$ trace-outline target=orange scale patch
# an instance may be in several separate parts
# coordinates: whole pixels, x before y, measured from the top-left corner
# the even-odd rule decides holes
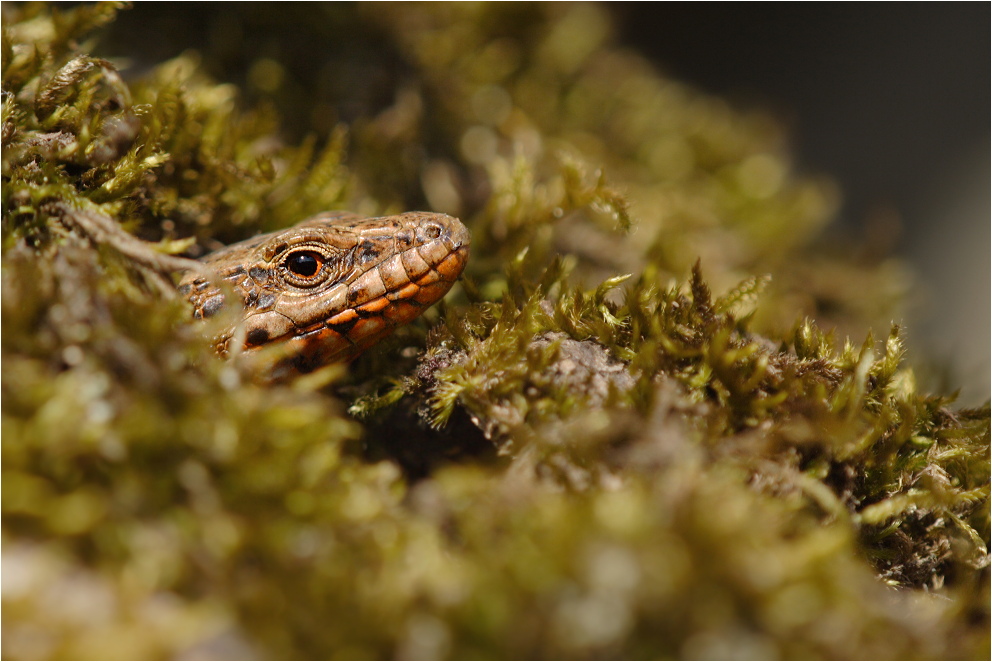
[[[291,343],[299,347],[298,355],[310,359],[315,359],[320,362],[330,361],[344,358],[353,348],[351,341],[340,333],[329,328],[324,328],[290,340]]]
[[[313,345],[326,342],[333,342],[337,340],[346,341],[344,335],[330,328],[325,327],[298,338],[299,340],[309,345]]]
[[[435,267],[436,271],[447,280],[455,280],[464,268],[465,260],[461,253],[452,253]]]
[[[420,315],[423,310],[423,307],[404,301],[397,301],[384,313],[386,317],[396,325],[402,325],[414,319]]]
[[[390,300],[394,300],[406,299],[414,296],[418,292],[420,288],[416,283],[411,282],[401,288],[388,294],[387,296]]]
[[[440,274],[432,269],[419,279],[415,281],[416,285],[422,288],[430,285],[436,282],[440,279]],[[419,299],[419,295],[417,298]]]
[[[424,306],[428,306],[441,299],[451,286],[452,283],[444,281],[438,281],[424,286],[414,299],[419,302]]]
[[[326,324],[334,326],[348,323],[357,318],[359,313],[354,309],[348,309],[330,318],[326,322]]]
[[[376,313],[381,311],[391,303],[387,297],[381,297],[359,307],[358,310],[365,313]]]
[[[377,339],[389,331],[391,327],[387,326],[386,320],[382,318],[370,318],[357,321],[348,333],[348,337],[357,344],[362,343],[365,341]]]

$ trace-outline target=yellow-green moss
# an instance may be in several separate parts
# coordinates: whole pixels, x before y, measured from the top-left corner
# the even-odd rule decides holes
[[[302,21],[347,33],[349,49],[305,72],[325,82],[308,101],[294,70],[269,57],[214,73],[247,80],[253,96],[207,76],[200,56],[190,51],[134,77],[80,40],[114,20],[119,4],[3,6],[2,412],[4,657],[13,658],[273,657],[630,658],[988,658],[989,408],[953,410],[951,397],[920,393],[889,315],[904,284],[899,268],[831,255],[814,237],[834,210],[831,184],[794,175],[779,127],[660,75],[638,56],[613,46],[605,10],[592,4],[294,5],[265,14],[274,40],[290,43]],[[445,302],[349,367],[330,367],[287,383],[258,385],[246,356],[224,361],[212,354],[210,336],[233,322],[236,310],[197,324],[170,288],[169,272],[209,249],[337,207],[371,214],[425,207],[460,215],[473,232],[473,255],[465,278]],[[377,65],[396,94],[378,106],[336,82]],[[311,132],[282,124],[281,116],[314,118]]]

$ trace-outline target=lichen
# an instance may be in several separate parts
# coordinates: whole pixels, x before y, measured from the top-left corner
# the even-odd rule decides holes
[[[415,658],[987,658],[989,654],[989,407],[953,409],[953,395],[925,394],[903,359],[904,331],[888,322],[907,283],[898,263],[829,250],[817,232],[831,219],[836,194],[830,182],[794,173],[782,130],[764,114],[741,111],[658,73],[639,56],[615,46],[603,8],[589,4],[404,4],[254,9],[278,43],[294,43],[300,25],[332,25],[350,41],[329,60],[295,71],[269,57],[249,64],[246,89],[216,77],[245,78],[243,62],[228,69],[193,51],[135,73],[119,69],[114,20],[123,4],[3,6],[2,501],[4,656],[8,658]],[[473,254],[464,278],[444,302],[349,366],[330,366],[285,382],[258,379],[264,359],[215,356],[211,338],[236,322],[237,310],[196,322],[173,286],[176,273],[213,248],[334,208],[375,214],[425,207],[461,216],[473,233]],[[375,66],[394,94],[378,102],[337,83]],[[293,87],[308,76],[321,82],[308,98]],[[104,46],[87,40],[100,27]]]

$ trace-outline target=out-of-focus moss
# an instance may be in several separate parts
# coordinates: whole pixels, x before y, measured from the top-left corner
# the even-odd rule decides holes
[[[131,78],[80,45],[92,29],[110,24],[120,5],[105,3],[69,8],[4,4],[3,71],[2,458],[5,658],[286,657],[534,657],[988,658],[989,409],[953,410],[951,397],[922,394],[903,358],[898,327],[876,342],[906,281],[896,264],[830,254],[814,237],[833,212],[832,185],[793,174],[781,131],[765,116],[743,113],[654,72],[640,57],[612,46],[607,17],[598,5],[408,4],[285,9],[270,18],[273,38],[290,42],[300,20],[325,21],[348,33],[350,51],[318,63],[312,108],[292,92],[299,72],[268,56],[238,73],[266,103],[250,104],[235,85],[212,81],[192,51]],[[194,324],[166,277],[188,257],[333,207],[378,213],[425,206],[460,215],[473,231],[473,254],[465,280],[445,303],[346,369],[333,366],[288,383],[259,385],[249,356],[214,357],[210,337],[233,323],[237,310]],[[397,92],[392,101],[334,129],[321,107],[370,107],[337,82],[377,63]],[[281,138],[280,115],[310,116],[324,129],[294,146]]]

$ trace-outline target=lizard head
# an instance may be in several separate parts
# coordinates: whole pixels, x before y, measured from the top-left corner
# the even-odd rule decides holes
[[[470,235],[460,220],[443,214],[410,212],[393,216],[366,218],[341,212],[317,215],[287,230],[261,235],[222,249],[203,258],[205,266],[233,286],[243,305],[248,350],[274,343],[290,343],[299,367],[307,370],[325,363],[352,359],[400,325],[410,321],[445,295],[464,268],[469,255]],[[224,293],[201,274],[189,273],[179,283],[179,291],[193,303],[195,317],[210,317],[226,305]],[[230,336],[220,342],[225,347]]]

